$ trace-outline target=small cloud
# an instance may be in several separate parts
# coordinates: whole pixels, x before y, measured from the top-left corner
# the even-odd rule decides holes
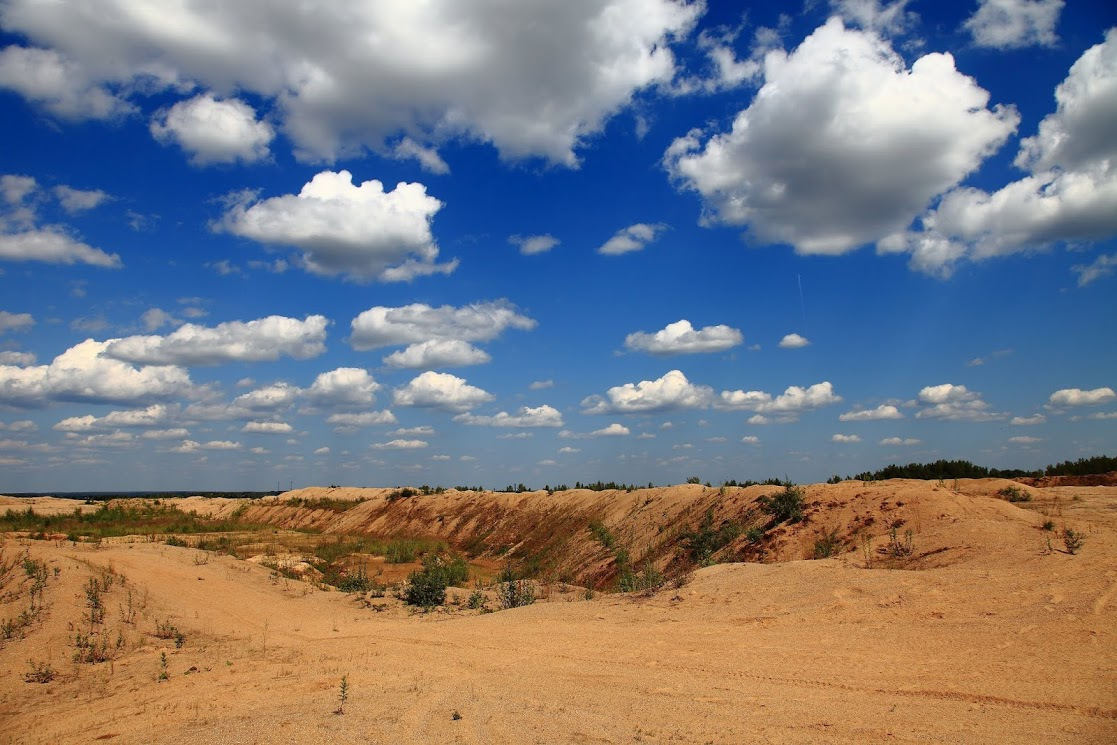
[[[613,423],[608,426],[590,433],[590,437],[622,436],[626,436],[630,434],[630,429],[618,423]]]
[[[791,333],[784,336],[778,344],[779,348],[786,349],[794,349],[806,347],[810,344],[809,340],[797,333]]]
[[[1020,417],[1018,416],[1011,419],[1010,424],[1016,426],[1027,426],[1043,424],[1047,421],[1045,415],[1041,414],[1036,414],[1029,417]]]
[[[554,380],[547,379],[549,380],[534,381],[529,386],[529,390],[535,391],[554,388]]]
[[[862,421],[903,419],[903,415],[895,405],[881,405],[873,409],[850,411],[839,416],[839,420],[843,422]]]
[[[1076,388],[1062,389],[1055,392],[1049,398],[1049,407],[1063,407],[1090,406],[1108,403],[1117,399],[1117,395],[1111,387],[1101,387],[1090,390],[1085,390]]]
[[[533,255],[547,252],[561,243],[555,236],[547,234],[529,236],[513,235],[508,238],[508,242],[519,247],[521,255]]]
[[[831,438],[831,442],[847,444],[851,443],[857,443],[861,441],[861,438],[857,435],[834,434]]]
[[[324,446],[315,450],[314,453],[316,455],[325,455],[330,453],[330,447]]]
[[[389,442],[381,443],[376,443],[370,446],[378,450],[401,450],[420,449],[428,447],[428,442],[421,440],[409,440],[397,439]]]
[[[657,238],[667,226],[663,224],[651,224],[637,223],[619,231],[596,251],[600,254],[607,255],[618,255],[641,250]]]
[[[751,436],[745,436],[740,439],[742,443],[751,445],[755,445],[760,443],[759,437],[749,435]]]
[[[921,440],[913,438],[909,438],[890,437],[881,440],[879,444],[883,446],[912,446],[920,444]]]
[[[1043,441],[1042,438],[1025,436],[1017,436],[1009,438],[1008,442],[1015,444],[1035,444]]]

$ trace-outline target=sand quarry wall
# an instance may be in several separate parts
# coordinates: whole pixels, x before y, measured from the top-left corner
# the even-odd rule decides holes
[[[694,484],[645,489],[596,491],[581,489],[516,493],[447,490],[441,493],[392,499],[394,488],[311,487],[253,501],[193,498],[182,501],[180,508],[218,517],[237,513],[242,519],[286,529],[313,530],[328,534],[439,539],[474,558],[487,558],[525,565],[574,581],[606,581],[617,571],[616,552],[624,548],[635,567],[650,562],[663,570],[686,562],[687,533],[696,530],[708,512],[715,528],[732,521],[742,530],[739,536],[719,553],[719,560],[768,562],[810,558],[816,541],[830,535],[844,552],[860,551],[868,561],[893,539],[916,541],[911,561],[925,568],[953,563],[973,553],[973,542],[988,543],[981,555],[995,554],[1000,540],[989,542],[990,533],[1010,542],[1035,532],[1044,519],[1035,509],[1024,509],[1005,500],[999,492],[1010,485],[1042,501],[1045,491],[1002,479],[943,481],[896,480],[803,486],[806,510],[802,522],[769,527],[759,542],[747,530],[771,525],[758,500],[783,490],[778,486],[710,487]],[[611,547],[602,543],[602,527],[613,538]]]

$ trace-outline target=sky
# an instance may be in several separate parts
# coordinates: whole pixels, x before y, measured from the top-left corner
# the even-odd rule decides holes
[[[704,2],[677,0],[546,0],[312,1],[0,0],[0,491],[268,489],[304,485],[544,486],[603,480],[647,485],[786,477],[805,483],[901,463],[961,458],[992,467],[1025,469],[1117,450],[1117,5],[1075,0]]]

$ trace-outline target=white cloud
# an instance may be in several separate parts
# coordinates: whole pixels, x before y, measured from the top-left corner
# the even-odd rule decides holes
[[[617,423],[613,423],[606,427],[594,431],[589,434],[590,437],[626,436],[631,434],[629,428]]]
[[[349,342],[353,348],[362,351],[379,347],[419,343],[436,340],[474,342],[489,341],[498,337],[507,329],[531,330],[537,325],[536,321],[520,314],[514,305],[504,299],[492,302],[482,302],[460,307],[445,305],[438,308],[419,303],[398,307],[376,306],[361,313],[352,321]]]
[[[642,250],[648,244],[655,240],[658,236],[667,226],[663,224],[653,224],[637,223],[620,230],[604,244],[597,249],[598,253],[605,255],[618,255],[630,252]]]
[[[189,431],[184,428],[172,428],[166,429],[147,430],[142,433],[141,437],[145,439],[157,440],[170,439],[183,439],[189,436]]]
[[[558,452],[560,454],[576,454],[581,452],[581,449],[568,446],[563,446],[565,447],[560,448]]]
[[[372,404],[375,400],[375,394],[381,387],[365,369],[345,367],[322,373],[317,376],[311,386],[303,392],[304,397],[315,405],[325,407],[350,406],[363,406]]]
[[[20,367],[33,365],[36,361],[36,357],[33,353],[13,351],[0,351],[0,366],[20,366]]]
[[[243,426],[241,431],[246,433],[269,434],[288,434],[292,432],[293,428],[289,423],[272,421],[250,421]]]
[[[465,380],[450,374],[427,371],[394,392],[394,402],[398,405],[438,408],[455,412],[464,412],[476,406],[494,400],[493,395],[479,388],[468,385]]]
[[[514,416],[502,411],[493,416],[482,416],[465,413],[454,417],[455,420],[466,424],[499,427],[560,427],[564,425],[561,413],[557,409],[545,404],[538,407],[521,407]]]
[[[180,445],[170,449],[169,452],[186,454],[193,453],[200,451],[226,451],[237,450],[241,448],[241,443],[230,441],[211,441],[203,443],[191,440],[184,440]]]
[[[535,391],[554,388],[554,380],[547,379],[549,380],[533,381],[529,386],[529,390]]]
[[[921,440],[913,438],[907,438],[891,437],[882,439],[879,444],[883,446],[914,446],[920,444]]]
[[[895,405],[881,405],[871,409],[850,411],[839,416],[839,421],[846,422],[861,421],[902,419],[903,415]]]
[[[1018,416],[1011,419],[1010,424],[1016,426],[1028,426],[1042,424],[1046,422],[1046,417],[1042,414],[1037,414],[1030,417],[1022,417]]]
[[[906,10],[909,0],[900,0],[882,5],[880,0],[831,0],[830,5],[843,19],[863,28],[891,34],[900,33],[915,23],[919,18],[916,14]]]
[[[177,325],[179,322],[171,315],[165,311],[159,308],[150,308],[141,315],[141,320],[145,331],[149,332],[157,330],[166,325]]]
[[[393,149],[391,153],[392,157],[398,160],[414,160],[418,161],[422,169],[431,173],[443,175],[450,173],[450,169],[448,165],[441,157],[435,148],[422,146],[409,137],[404,137]]]
[[[9,46],[0,51],[0,86],[14,91],[60,118],[73,120],[88,119],[106,119],[121,116],[133,110],[132,106],[102,85],[95,83],[85,66],[53,50],[15,46]],[[10,22],[6,16],[5,27]]]
[[[103,355],[110,342],[98,342],[90,339],[73,346],[54,359],[49,365],[22,367],[0,365],[0,402],[18,406],[41,406],[53,401],[101,403],[138,403],[188,395],[193,389],[188,373],[182,368],[174,366],[149,366],[137,367]]]
[[[95,430],[112,430],[123,427],[152,427],[166,424],[171,414],[167,406],[162,404],[154,404],[145,408],[122,411],[112,411],[102,417],[87,415],[76,417],[70,417],[62,420],[52,427],[56,430],[70,432],[79,432]]]
[[[176,102],[170,109],[157,112],[150,122],[150,131],[156,140],[164,144],[174,142],[190,155],[190,162],[195,165],[241,162],[250,163],[266,159],[270,156],[268,147],[275,135],[272,125],[256,119],[256,112],[246,103],[238,99],[217,100],[211,93],[205,93],[188,100]]]
[[[1117,234],[1117,135],[1111,125],[1117,114],[1117,29],[1109,29],[1104,42],[1088,49],[1073,65],[1067,77],[1056,89],[1057,110],[1040,121],[1037,135],[1023,139],[1014,164],[1030,173],[992,193],[968,186],[948,192],[936,207],[922,216],[918,230],[891,235],[877,245],[882,252],[910,252],[912,266],[927,273],[948,276],[962,259],[975,261],[1041,248],[1057,242],[1101,240]],[[1087,267],[1079,277],[1091,275]]]
[[[434,436],[436,433],[433,427],[424,425],[414,427],[400,428],[390,434],[407,437],[413,437],[420,436],[427,437]]]
[[[383,358],[383,362],[390,367],[412,369],[468,366],[488,363],[492,359],[489,354],[464,341],[456,339],[436,339],[410,345],[405,349],[393,353]]]
[[[1072,269],[1078,276],[1077,286],[1083,287],[1099,279],[1113,274],[1117,267],[1117,254],[1099,255],[1091,264],[1083,265],[1072,265]]]
[[[370,446],[374,449],[381,450],[402,450],[419,449],[428,447],[428,443],[421,440],[406,440],[398,439],[383,443],[376,443]]]
[[[806,347],[810,344],[810,341],[797,333],[791,333],[784,336],[781,340],[778,345],[779,348],[788,349],[794,349]]]
[[[1003,49],[1033,46],[1055,46],[1058,40],[1055,30],[1059,15],[1064,5],[1064,0],[978,0],[979,8],[962,26],[972,34],[976,46]]]
[[[755,445],[759,444],[760,440],[758,436],[745,436],[741,438],[741,442],[745,444]]]
[[[591,396],[583,400],[584,413],[591,414],[622,413],[646,413],[679,409],[705,408],[713,400],[713,390],[706,386],[691,384],[680,370],[672,370],[659,379],[652,381],[642,381],[636,384],[629,383],[608,389],[605,397]]]
[[[846,444],[857,443],[861,441],[861,438],[857,435],[834,434],[831,438],[831,442]]]
[[[1010,108],[987,109],[989,94],[956,70],[950,54],[932,53],[919,58],[909,70],[887,42],[872,32],[846,29],[838,18],[832,18],[792,52],[772,51],[765,58],[765,84],[748,108],[739,113],[730,132],[707,137],[697,130],[673,142],[663,160],[676,182],[701,194],[711,211],[705,221],[747,226],[760,241],[790,244],[802,254],[841,254],[905,228],[934,197],[967,177],[1014,132],[1019,116]]]
[[[265,244],[287,246],[299,249],[301,266],[312,273],[328,276],[343,274],[356,281],[404,281],[427,274],[452,272],[458,263],[435,264],[439,251],[430,230],[430,222],[443,203],[428,194],[421,183],[400,183],[391,191],[386,191],[380,181],[373,179],[354,186],[350,171],[321,171],[297,193],[257,201],[254,195],[246,195],[228,210],[216,227]]]
[[[560,243],[560,240],[549,234],[527,236],[513,235],[508,238],[509,243],[518,246],[522,255],[533,255],[548,252]]]
[[[28,313],[14,313],[7,311],[0,311],[0,334],[6,333],[11,331],[20,332],[29,330],[35,323],[33,316]]]
[[[1008,442],[1015,444],[1034,444],[1044,441],[1040,438],[1027,436],[1016,436],[1009,438]]]
[[[38,261],[46,263],[70,265],[83,264],[105,268],[120,268],[122,264],[117,254],[109,254],[88,245],[72,237],[63,229],[57,226],[45,226],[27,230],[0,233],[0,260],[15,261]],[[0,219],[0,228],[6,227]]]
[[[396,423],[397,419],[389,409],[382,411],[371,411],[351,413],[338,413],[330,415],[325,422],[336,425],[338,429],[349,432],[354,431],[359,427],[388,425]]]
[[[1117,395],[1111,387],[1100,387],[1092,390],[1084,390],[1076,388],[1060,389],[1051,394],[1048,405],[1054,407],[1079,406],[1091,406],[1109,403],[1117,399]]]
[[[33,421],[27,420],[18,420],[8,423],[0,422],[0,431],[23,432],[32,432],[37,431],[38,427]]]
[[[989,405],[981,399],[979,393],[970,391],[963,385],[947,384],[923,387],[918,396],[918,401],[926,407],[917,412],[916,418],[934,418],[964,421],[986,421],[1003,418],[1004,414],[989,411]]]
[[[235,409],[253,412],[268,411],[276,411],[289,408],[303,392],[298,387],[285,382],[279,382],[274,384],[262,387],[240,395],[235,398],[230,406]]]
[[[625,348],[631,351],[641,351],[656,355],[669,355],[720,352],[741,344],[743,339],[740,331],[725,325],[708,326],[696,331],[687,319],[668,324],[664,329],[653,333],[637,332],[626,335]]]
[[[235,361],[272,361],[284,355],[297,359],[307,359],[323,354],[328,319],[320,315],[311,315],[302,320],[280,316],[272,316],[247,322],[231,321],[208,327],[187,323],[168,335],[134,336],[108,341],[106,355],[119,360],[149,364],[215,365]]]
[[[92,209],[110,199],[108,194],[100,190],[79,190],[66,185],[58,185],[53,188],[53,192],[63,209],[70,214],[82,212]]]
[[[326,445],[315,450],[314,453],[316,455],[326,455],[330,453],[330,448]]]
[[[727,410],[741,410],[758,412],[762,414],[782,414],[794,417],[803,412],[842,402],[842,397],[834,393],[832,384],[827,380],[804,388],[797,386],[789,386],[783,393],[776,397],[764,391],[724,391],[720,393],[718,407]],[[769,423],[765,416],[749,418],[749,423]]]

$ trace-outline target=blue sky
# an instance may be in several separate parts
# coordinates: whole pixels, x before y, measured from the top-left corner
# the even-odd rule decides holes
[[[0,0],[0,290],[0,490],[261,489],[290,484],[539,486],[600,480],[658,484],[783,476],[810,482],[894,463],[959,457],[996,467],[1029,467],[1117,450],[1117,11],[1110,3],[1014,0],[949,3],[810,0],[801,6],[677,1],[348,3],[77,1]]]

